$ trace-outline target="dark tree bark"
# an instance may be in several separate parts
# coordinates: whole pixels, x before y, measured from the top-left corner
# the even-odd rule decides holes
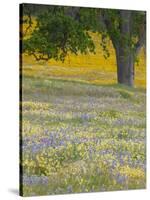
[[[144,22],[141,28],[140,32],[141,30],[140,36],[134,49],[131,46],[131,40],[133,29],[133,20],[132,11],[126,10],[120,10],[119,13],[120,21],[119,26],[120,38],[116,40],[115,34],[110,31],[110,30],[114,30],[113,23],[110,22],[112,21],[110,18],[107,14],[107,12],[99,19],[103,20],[105,26],[108,31],[109,35],[114,47],[116,55],[117,73],[117,79],[118,83],[123,84],[130,86],[134,86],[134,71],[135,59],[137,56],[141,48],[144,44],[145,40],[145,33]]]
[[[130,40],[131,36],[132,20],[131,15],[131,11],[121,10],[123,11],[120,11],[121,22],[120,23],[120,28],[121,40],[116,47],[116,53],[117,69],[118,83],[123,84],[130,86],[133,86],[134,84],[134,59],[133,50],[131,49]]]
[[[130,86],[133,86],[134,84],[134,57],[132,52],[128,53],[128,55],[126,55],[125,48],[123,45],[121,46],[119,46],[116,50],[116,54],[117,70],[117,79],[118,83],[123,84]]]
[[[119,29],[120,33],[120,37],[118,40],[113,32],[113,35],[110,30],[112,30],[114,29],[113,24],[110,19],[106,12],[103,17],[103,21],[108,31],[109,35],[114,47],[116,55],[117,73],[117,79],[118,83],[123,84],[130,86],[133,86],[134,84],[134,55],[132,49],[131,51],[131,46],[129,42],[128,41],[131,37],[131,29],[132,25],[131,14],[132,11],[122,10],[119,12],[120,20]]]
[[[121,12],[120,10],[120,20],[121,18],[120,27],[120,42],[115,45],[116,56],[117,68],[117,75],[118,83],[123,84],[130,86],[133,86],[134,84],[134,56],[133,51],[131,48],[130,40],[131,36],[132,20],[131,15],[131,11],[122,10]]]

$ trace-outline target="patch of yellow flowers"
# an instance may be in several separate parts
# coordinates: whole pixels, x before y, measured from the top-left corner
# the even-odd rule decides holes
[[[121,174],[133,179],[142,179],[140,180],[144,179],[145,175],[143,170],[139,168],[132,168],[127,165],[127,166],[120,167],[120,171],[119,169],[120,174]]]

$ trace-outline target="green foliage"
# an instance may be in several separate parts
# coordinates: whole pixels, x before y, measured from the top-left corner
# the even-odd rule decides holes
[[[121,96],[122,97],[126,99],[131,99],[132,97],[132,93],[124,90],[120,90],[119,92]]]
[[[29,54],[34,55],[37,60],[47,60],[51,58],[55,58],[53,59],[58,60],[64,61],[65,57],[66,57],[68,52],[70,52],[76,54],[80,53],[85,54],[88,52],[94,52],[95,47],[91,37],[90,36],[88,32],[84,30],[84,27],[80,26],[82,25],[70,16],[65,15],[64,11],[59,9],[59,11],[56,11],[46,12],[38,16],[37,21],[37,26],[35,30],[33,32],[30,38],[24,40],[23,45],[23,50]]]
[[[101,33],[102,37],[101,38],[100,44],[104,52],[104,57],[108,58],[110,54],[107,45],[107,40],[111,39],[115,49],[117,49],[118,45],[123,45],[126,50],[126,54],[131,52],[136,55],[136,48],[142,44],[141,35],[145,36],[145,12],[137,11],[126,11],[131,13],[130,18],[131,19],[127,19],[120,14],[124,11],[119,10],[107,9],[83,8],[67,7],[57,6],[45,7],[40,10],[32,5],[32,11],[36,17],[37,25],[30,38],[26,39],[24,37],[23,46],[23,51],[29,54],[34,56],[38,60],[48,60],[52,58],[63,61],[69,52],[77,55],[79,53],[86,54],[89,52],[94,52],[95,46],[93,41],[89,34],[89,31]],[[121,26],[126,20],[130,20],[130,34],[123,34]],[[28,13],[29,5],[24,6],[24,14]],[[33,12],[33,10],[37,10],[37,13]],[[31,19],[30,13],[29,19]]]
[[[84,9],[86,8],[80,8],[79,13],[79,22],[83,27],[86,31],[87,30],[95,32],[100,32],[102,28],[102,24],[101,20],[99,20],[100,9],[88,8]]]
[[[102,33],[102,38],[100,44],[103,50],[104,54],[103,54],[105,59],[107,59],[110,55],[108,48],[108,38],[109,38],[107,33],[105,32]]]

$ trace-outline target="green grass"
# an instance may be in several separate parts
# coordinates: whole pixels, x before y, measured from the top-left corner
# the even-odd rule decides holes
[[[133,88],[120,85],[98,85],[77,81],[51,79],[23,76],[23,102],[22,106],[23,110],[23,159],[22,163],[24,180],[23,185],[23,192],[24,196],[56,194],[101,191],[120,190],[145,188],[145,125],[146,121],[145,117],[145,89]]]

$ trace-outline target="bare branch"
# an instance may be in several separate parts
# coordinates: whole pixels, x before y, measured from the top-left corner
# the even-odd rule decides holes
[[[28,16],[28,24],[29,24],[26,29],[23,35],[23,36],[27,36],[26,35],[28,31],[32,26],[33,22],[32,23],[32,18],[30,13],[29,12],[27,18]]]
[[[37,62],[38,61],[43,60],[44,61],[48,61],[50,58],[50,54],[46,54],[47,56],[46,58],[44,54],[42,55],[37,55],[37,53],[36,52],[32,52],[32,53],[29,54],[32,55],[33,55]]]

